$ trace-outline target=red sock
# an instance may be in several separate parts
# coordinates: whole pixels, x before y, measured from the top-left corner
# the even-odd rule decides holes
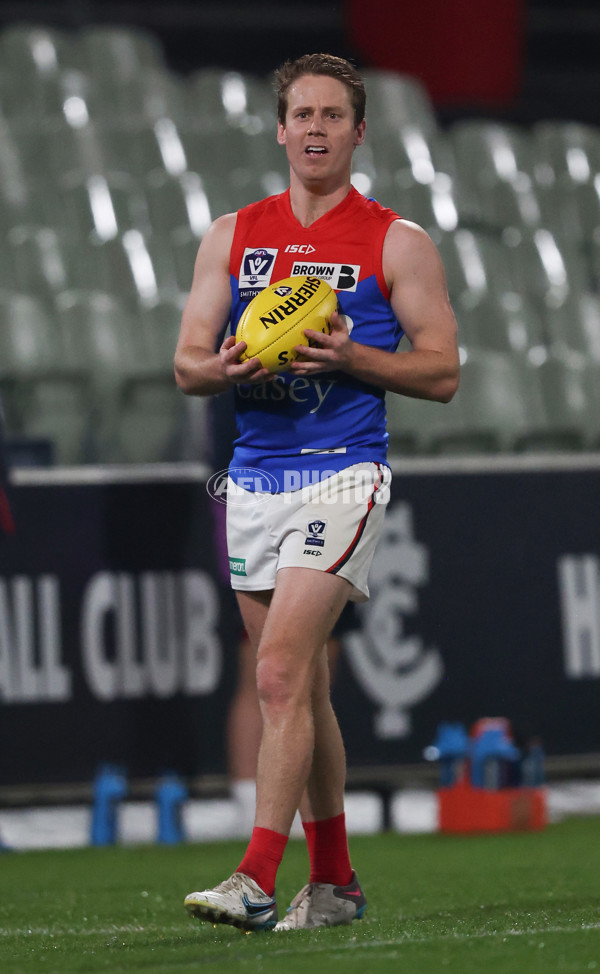
[[[288,840],[288,836],[269,829],[254,826],[248,847],[242,861],[236,871],[243,873],[251,877],[265,893],[272,896],[275,888],[275,878]]]
[[[337,886],[345,886],[351,882],[353,872],[349,856],[344,813],[335,817],[324,820],[303,822],[308,848],[310,863],[310,872],[309,883],[331,883]]]

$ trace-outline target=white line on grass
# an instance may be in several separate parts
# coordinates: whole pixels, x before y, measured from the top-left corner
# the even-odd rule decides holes
[[[397,938],[366,940],[355,940],[345,943],[316,944],[314,940],[309,943],[297,944],[292,948],[269,950],[272,954],[283,955],[300,952],[331,951],[369,949],[388,947],[396,947],[408,944],[427,944],[442,941],[463,941],[503,937],[541,936],[556,934],[568,934],[600,930],[600,922],[583,923],[578,926],[554,926],[501,930],[485,930],[473,933],[464,933],[457,931],[435,935],[414,935],[402,932]],[[182,925],[163,926],[155,925],[138,926],[134,925],[124,925],[105,928],[84,927],[80,929],[40,928],[24,928],[18,929],[0,928],[0,937],[47,937],[51,938],[88,936],[111,937],[122,935],[164,933],[182,933]]]

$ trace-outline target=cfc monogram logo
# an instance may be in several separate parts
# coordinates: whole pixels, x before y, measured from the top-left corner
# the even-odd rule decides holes
[[[343,641],[358,683],[378,708],[374,722],[374,734],[381,739],[404,738],[411,734],[410,709],[427,698],[442,679],[444,668],[441,654],[435,646],[426,646],[421,636],[411,632],[411,616],[418,615],[418,588],[426,584],[429,578],[428,551],[414,537],[412,510],[407,503],[396,504],[388,513],[369,578],[371,600],[360,607],[361,631],[349,633]]]

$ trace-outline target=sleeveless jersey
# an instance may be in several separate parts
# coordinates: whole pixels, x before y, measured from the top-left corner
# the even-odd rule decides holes
[[[239,209],[230,258],[230,278],[232,297],[231,326],[233,332],[249,301],[265,287],[289,276],[309,274],[326,280],[337,293],[341,313],[346,316],[353,340],[394,353],[403,332],[388,302],[389,292],[382,272],[382,250],[387,229],[399,215],[351,189],[343,201],[307,228],[303,228],[291,210],[289,191]],[[247,489],[278,491],[297,489],[320,480],[345,467],[363,461],[386,462],[387,442],[384,391],[338,371],[309,377],[280,372],[271,383],[236,385],[236,417],[239,433],[230,467],[231,477]],[[243,467],[266,472],[268,485],[241,473]]]

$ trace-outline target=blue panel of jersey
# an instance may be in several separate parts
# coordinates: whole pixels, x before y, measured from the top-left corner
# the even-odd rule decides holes
[[[383,390],[360,381],[340,372],[331,372],[308,378],[282,372],[270,383],[240,385],[236,387],[236,407],[239,436],[235,442],[230,474],[237,481],[236,470],[250,467],[264,470],[279,486],[279,490],[294,489],[300,476],[303,484],[316,482],[349,465],[363,461],[386,462],[388,440]],[[394,352],[402,335],[402,330],[374,275],[359,282],[355,292],[344,291],[338,294],[340,311],[353,321],[352,339],[363,344]],[[240,301],[237,278],[232,275],[232,331],[248,303]],[[316,450],[341,452],[311,453]]]

